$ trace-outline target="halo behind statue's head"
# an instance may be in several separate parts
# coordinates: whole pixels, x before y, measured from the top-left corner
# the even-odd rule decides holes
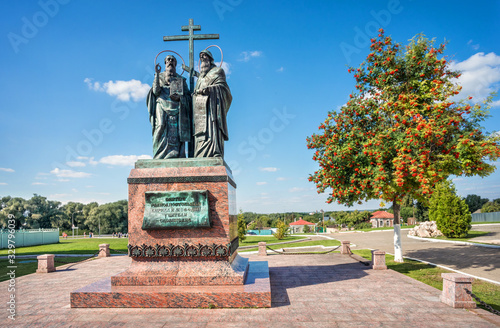
[[[160,54],[166,52],[170,52],[175,54],[181,58],[183,65],[185,65],[185,64],[184,60],[182,56],[176,52],[171,50],[165,50],[160,52],[156,55],[154,63],[154,64],[156,68],[157,63],[157,59]],[[165,59],[165,61],[167,57],[172,56],[176,61],[177,64],[177,59],[172,55],[168,55]],[[183,72],[180,74],[181,76],[184,72],[184,70],[181,71]]]
[[[221,67],[223,62],[223,54],[222,50],[219,46],[215,45],[210,45],[202,51],[199,53],[204,53],[211,58],[212,61],[214,61],[214,58],[212,54],[208,49],[212,47],[216,47],[220,50],[221,54],[221,61],[219,67]],[[199,65],[198,70],[200,70],[200,62]]]

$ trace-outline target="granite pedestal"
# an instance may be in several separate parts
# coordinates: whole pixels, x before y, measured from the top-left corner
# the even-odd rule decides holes
[[[130,267],[124,272],[71,293],[71,307],[77,307],[270,307],[271,303],[269,272],[266,261],[252,264],[237,254],[238,244],[236,206],[236,187],[231,171],[225,162],[219,158],[195,159],[139,160],[128,178],[129,192],[128,217],[129,223],[129,256],[133,259]],[[149,214],[151,205],[146,200],[147,195],[172,195],[194,191],[206,195],[208,202],[208,213],[210,224],[193,228],[163,226],[152,228],[144,222],[150,220]],[[186,204],[159,204],[154,210],[161,213],[182,207]],[[189,217],[173,218],[168,213],[163,220],[171,224],[176,220],[191,223]],[[168,197],[164,199],[175,199],[179,197]],[[187,217],[193,213],[186,213]]]

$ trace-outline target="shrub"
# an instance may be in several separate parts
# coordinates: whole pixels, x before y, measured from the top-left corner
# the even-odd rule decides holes
[[[246,227],[246,223],[244,219],[243,215],[240,211],[240,213],[238,216],[237,222],[238,232],[238,237],[240,242],[245,240],[246,238],[246,231],[247,231]]]
[[[357,230],[364,229],[368,229],[372,228],[372,224],[369,222],[360,222],[362,223],[358,223],[354,225],[354,228]]]
[[[282,221],[280,220],[278,220],[278,222],[276,226],[277,228],[277,232],[272,235],[279,240],[281,240],[288,236],[289,232],[289,226]]]
[[[429,213],[429,220],[436,221],[437,227],[446,237],[453,238],[459,238],[466,237],[471,227],[471,215],[468,206],[464,200],[457,196],[454,185],[446,180],[436,186],[430,200]]]

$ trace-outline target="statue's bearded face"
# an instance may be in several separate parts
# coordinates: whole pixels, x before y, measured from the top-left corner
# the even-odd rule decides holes
[[[201,53],[200,56],[200,70],[202,74],[205,74],[210,70],[211,66],[211,59],[207,54],[203,53]]]
[[[174,75],[176,72],[176,60],[174,57],[170,57],[170,56],[165,59],[165,71],[167,74],[168,75]]]

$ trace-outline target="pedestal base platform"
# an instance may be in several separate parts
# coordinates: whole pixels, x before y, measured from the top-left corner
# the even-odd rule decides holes
[[[271,293],[268,263],[264,261],[250,262],[246,279],[245,285],[203,286],[112,286],[110,277],[84,287],[71,293],[70,298],[72,308],[113,308],[122,307],[145,308],[209,308],[213,307],[228,308],[251,307],[271,307]]]
[[[111,277],[111,282],[112,286],[155,286],[184,285],[189,286],[212,285],[242,285],[244,284],[249,262],[247,258],[244,258],[236,254],[232,262],[224,261],[172,261],[168,262],[144,261],[133,261],[129,269],[117,275]]]

